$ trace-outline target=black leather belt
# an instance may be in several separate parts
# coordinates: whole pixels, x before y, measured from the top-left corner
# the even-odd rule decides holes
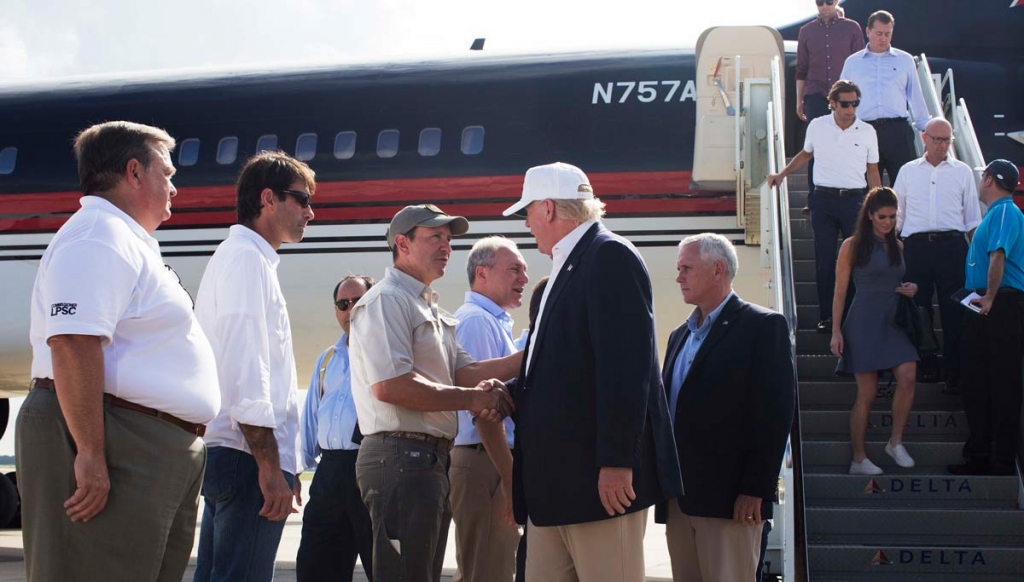
[[[450,451],[453,445],[453,440],[423,433],[404,431],[383,431],[385,432],[376,433],[372,436],[390,437],[422,441],[439,450]]]
[[[864,120],[868,123],[872,125],[884,125],[890,123],[894,123],[898,122],[907,123],[908,119],[905,117],[892,117],[890,118],[881,118],[873,120]]]
[[[108,393],[104,393],[103,398],[105,403],[113,406],[130,410],[160,419],[175,425],[189,433],[200,437],[204,436],[206,429],[205,425],[189,422],[172,415],[116,397]],[[55,391],[54,380],[47,378],[35,378],[31,381],[30,389],[39,389]]]
[[[821,192],[844,197],[849,196],[864,196],[868,190],[865,188],[846,189],[815,185],[815,192]]]
[[[485,446],[481,443],[474,443],[476,444],[455,445],[456,448],[462,448],[471,449],[479,451],[486,451]]]
[[[923,232],[915,233],[905,238],[916,240],[925,240],[929,242],[960,237],[960,238],[964,238],[964,233],[959,231],[936,231],[932,232]]]

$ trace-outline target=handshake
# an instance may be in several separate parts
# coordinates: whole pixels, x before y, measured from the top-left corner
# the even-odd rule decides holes
[[[497,379],[488,379],[480,382],[474,389],[475,391],[472,396],[472,405],[468,408],[477,420],[484,420],[492,422],[500,422],[514,411],[515,407],[511,396],[505,384]]]

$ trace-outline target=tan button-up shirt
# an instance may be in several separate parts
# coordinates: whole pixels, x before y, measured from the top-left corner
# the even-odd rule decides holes
[[[372,391],[373,385],[414,371],[431,381],[453,386],[456,370],[472,363],[472,357],[458,345],[455,335],[456,319],[437,306],[430,287],[398,269],[387,268],[383,279],[366,293],[353,309],[351,317],[350,356],[352,390],[361,432],[366,435],[389,431],[409,431],[453,439],[458,431],[457,413],[453,411],[437,412],[414,411],[377,400]]]

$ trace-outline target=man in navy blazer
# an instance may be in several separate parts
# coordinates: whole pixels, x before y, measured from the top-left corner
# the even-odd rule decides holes
[[[788,324],[783,315],[745,302],[732,291],[732,281],[739,267],[734,246],[721,235],[706,233],[682,239],[677,260],[677,279],[685,302],[696,306],[690,317],[671,334],[663,374],[686,494],[656,508],[656,521],[667,524],[666,534],[675,582],[729,582],[754,580],[759,560],[763,522],[771,517],[779,472],[794,413],[795,373]]]
[[[513,392],[517,409],[513,477],[513,502],[516,521],[527,525],[528,548],[525,579],[536,582],[569,580],[631,582],[644,580],[643,539],[648,507],[683,493],[658,362],[650,278],[639,252],[625,239],[612,233],[599,222],[605,205],[595,198],[589,179],[578,167],[557,163],[531,168],[525,177],[522,199],[503,213],[507,216],[526,209],[526,225],[537,240],[539,251],[553,257],[552,275],[541,299],[541,310],[528,339],[523,366]]]

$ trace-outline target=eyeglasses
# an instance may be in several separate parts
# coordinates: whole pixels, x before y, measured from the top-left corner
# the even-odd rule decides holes
[[[299,204],[304,209],[310,207],[311,196],[309,193],[301,191],[291,190],[277,190],[278,193],[292,196]]]
[[[825,4],[832,6],[835,2],[835,0],[816,0],[816,5],[820,7],[820,6],[827,5]]]
[[[362,298],[361,297],[348,298],[344,298],[339,300],[335,302],[335,306],[336,306],[338,310],[343,312],[347,311],[358,302]]]
[[[951,137],[939,137],[933,136],[929,134],[924,134],[928,137],[934,141],[939,144],[951,144],[955,141],[955,137],[949,136]]]
[[[857,100],[850,101],[840,100],[836,102],[843,108],[858,107],[862,101],[859,99],[855,99]]]

